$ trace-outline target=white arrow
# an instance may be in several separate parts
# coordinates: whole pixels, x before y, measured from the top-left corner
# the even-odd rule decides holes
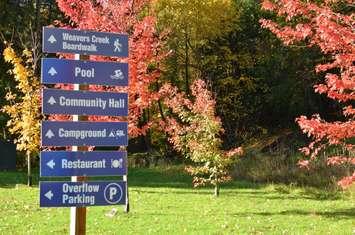
[[[46,196],[50,201],[54,195],[53,195],[52,191],[48,191],[44,196]]]
[[[54,136],[53,132],[49,129],[45,135],[47,138],[51,139],[53,136],[54,138]]]
[[[49,100],[46,102],[52,105],[56,103],[56,102],[53,96],[51,96]]]
[[[48,166],[52,169],[54,168],[55,164],[56,163],[52,160],[48,162],[47,165]]]
[[[55,43],[57,41],[55,37],[52,35],[51,35],[48,40],[51,44]]]
[[[109,137],[115,137],[114,133],[112,131],[109,135]]]
[[[53,76],[57,74],[57,72],[52,66],[48,72],[51,76]]]

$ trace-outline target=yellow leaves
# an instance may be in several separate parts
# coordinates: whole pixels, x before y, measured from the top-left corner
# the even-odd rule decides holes
[[[16,79],[19,83],[24,85],[28,83],[27,78],[27,69],[20,63],[15,63],[14,65],[14,69],[12,71]]]
[[[6,62],[11,62],[15,57],[16,59],[16,54],[12,47],[9,47],[5,48],[5,49],[3,53],[4,58]]]
[[[32,54],[29,50],[25,49],[22,54],[24,58],[18,57],[12,47],[8,46],[4,51],[3,54],[5,61],[13,64],[13,69],[9,71],[14,77],[17,84],[16,88],[24,94],[21,96],[15,94],[10,91],[8,91],[5,97],[10,104],[3,107],[0,111],[7,113],[11,118],[7,124],[11,133],[18,136],[15,141],[17,145],[17,149],[21,151],[25,151],[30,154],[39,151],[40,135],[40,86],[39,79],[34,75]]]
[[[15,79],[18,83],[19,84],[15,87],[18,89],[23,93],[25,94],[31,91],[31,87],[36,85],[37,87],[38,81],[37,84],[31,84],[32,82],[36,82],[37,80],[38,79],[34,79],[34,75],[33,73],[31,64],[33,63],[32,54],[29,50],[25,49],[23,52],[23,57],[24,55],[26,63],[24,66],[22,58],[18,57],[15,52],[11,46],[9,46],[4,50],[3,54],[5,61],[10,63],[13,65],[13,69],[8,72],[13,75]]]
[[[154,5],[158,17],[159,23],[163,29],[170,28],[177,37],[181,40],[186,36],[190,39],[190,43],[195,44],[202,40],[207,39],[214,38],[230,29],[230,23],[236,16],[236,12],[234,12],[234,8],[231,0],[206,0],[202,1],[198,0],[157,0]]]
[[[5,99],[8,101],[12,101],[16,100],[16,94],[14,94],[10,91],[8,91],[5,96]]]
[[[6,113],[11,116],[15,116],[15,115],[17,112],[17,107],[14,105],[7,105],[3,107],[2,107],[1,111]]]
[[[23,56],[27,58],[32,58],[32,52],[26,48],[26,49],[23,50]]]

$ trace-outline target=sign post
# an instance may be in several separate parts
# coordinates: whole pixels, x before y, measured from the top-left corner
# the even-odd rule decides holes
[[[41,146],[59,146],[66,147],[71,146],[71,152],[63,151],[41,152],[41,162],[40,175],[46,177],[71,176],[71,182],[40,182],[40,207],[70,207],[70,235],[86,234],[86,206],[113,205],[125,205],[125,212],[129,211],[127,179],[127,153],[123,151],[97,151],[89,152],[88,146],[128,146],[128,122],[88,122],[88,115],[103,116],[128,116],[128,93],[98,92],[88,91],[88,84],[110,86],[128,86],[128,63],[89,61],[89,55],[97,55],[117,57],[128,57],[128,35],[90,31],[43,27],[43,52],[56,53],[70,53],[75,54],[75,60],[48,58],[42,59],[41,80],[43,84],[74,84],[74,90],[43,89],[42,106],[42,114],[60,114],[73,115],[72,121],[43,121],[41,129]],[[123,176],[123,181],[88,181],[88,176]]]
[[[86,207],[71,207],[70,212],[70,234],[73,235],[81,235],[86,234]],[[83,176],[72,176],[71,179],[72,182],[81,182],[87,180],[87,177]],[[87,121],[89,119],[85,116],[74,115],[73,118],[73,122],[83,121]],[[82,151],[87,151],[88,149],[87,147],[83,146],[72,146],[72,150],[73,152]],[[74,90],[78,91],[81,90],[88,90],[88,85],[84,85],[74,84]],[[82,56],[78,54],[75,54],[75,60],[88,60],[90,56]]]

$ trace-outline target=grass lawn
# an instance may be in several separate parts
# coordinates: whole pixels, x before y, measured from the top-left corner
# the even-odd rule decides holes
[[[277,185],[254,184],[246,182],[234,182],[223,187],[219,198],[212,197],[212,188],[195,189],[191,188],[191,178],[185,174],[181,168],[176,167],[168,169],[129,169],[129,186],[131,213],[125,214],[122,206],[112,207],[88,207],[87,228],[87,234],[217,234],[331,234],[350,235],[355,234],[355,212],[354,197],[350,193],[344,194],[335,194],[320,190]],[[26,178],[26,173],[0,172],[0,234],[69,234],[69,208],[39,208],[39,190],[36,179],[36,186],[29,188],[24,185]],[[117,215],[111,218],[104,215],[113,208],[119,209]]]

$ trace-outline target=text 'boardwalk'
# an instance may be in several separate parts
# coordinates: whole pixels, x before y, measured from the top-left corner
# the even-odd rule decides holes
[[[98,32],[67,29],[44,27],[43,30],[43,51],[53,53],[61,52],[66,53],[73,53],[87,55],[99,55],[119,57],[128,57],[128,35],[109,33]]]

